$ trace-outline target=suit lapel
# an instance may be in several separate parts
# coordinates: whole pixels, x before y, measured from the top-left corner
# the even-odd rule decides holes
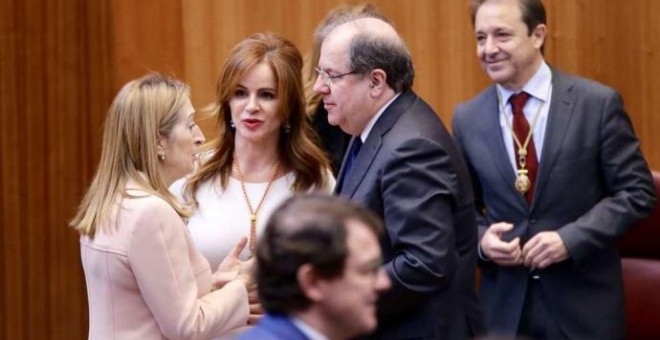
[[[532,209],[536,206],[541,197],[559,153],[564,139],[567,128],[574,113],[575,102],[576,100],[575,94],[572,90],[573,84],[559,72],[553,70],[553,84],[552,97],[548,114],[548,120],[545,133],[544,142],[534,196],[532,203]]]
[[[480,130],[486,140],[488,157],[492,157],[492,162],[502,178],[502,182],[516,199],[521,206],[527,208],[527,203],[524,197],[515,191],[514,184],[516,178],[516,174],[511,164],[504,140],[500,125],[500,118],[501,113],[496,92],[497,88],[493,85],[487,93],[482,104],[487,109],[483,112],[489,112],[479,122]]]
[[[417,100],[417,96],[411,91],[406,91],[399,96],[383,113],[378,119],[357,156],[351,168],[350,174],[343,176],[343,183],[341,189],[341,194],[352,198],[357,189],[370,168],[383,142],[383,138],[396,122],[411,106]],[[346,160],[346,156],[342,165],[342,172],[344,169]]]

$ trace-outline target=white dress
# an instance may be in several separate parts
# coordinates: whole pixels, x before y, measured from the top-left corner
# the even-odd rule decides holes
[[[242,191],[240,181],[229,176],[227,186],[223,192],[217,180],[212,182],[208,181],[202,184],[196,194],[198,202],[198,208],[190,218],[187,225],[193,240],[200,251],[208,260],[212,269],[216,270],[218,266],[243,236],[249,236],[250,222],[249,217],[250,213]],[[294,194],[291,187],[295,180],[295,175],[292,171],[274,181],[257,215],[257,238],[261,235],[269,217],[280,204]],[[251,203],[255,210],[265,190],[267,182],[262,183],[245,183],[245,187]],[[186,179],[180,179],[169,188],[177,198],[181,200],[183,187]],[[248,259],[251,253],[247,245],[241,254],[241,259]],[[328,173],[331,185],[323,191],[330,192],[334,185],[332,175]]]

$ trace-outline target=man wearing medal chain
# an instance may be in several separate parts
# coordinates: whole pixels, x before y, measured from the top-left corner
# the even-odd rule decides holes
[[[593,81],[566,74],[549,67],[543,58],[542,49],[547,32],[544,6],[540,0],[474,0],[471,7],[479,60],[486,73],[496,83],[471,100],[458,106],[453,115],[453,133],[471,172],[476,195],[479,227],[479,263],[482,270],[481,297],[488,334],[492,336],[522,336],[534,338],[608,339],[624,337],[625,323],[621,266],[614,242],[633,224],[650,213],[656,198],[651,176],[619,94],[615,90]]]

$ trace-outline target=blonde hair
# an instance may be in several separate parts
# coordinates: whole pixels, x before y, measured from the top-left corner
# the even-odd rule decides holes
[[[186,217],[190,214],[180,205],[169,191],[158,170],[157,142],[160,136],[168,137],[179,118],[178,112],[189,97],[189,87],[180,81],[164,77],[158,74],[150,74],[125,84],[115,98],[107,114],[104,127],[101,157],[97,171],[92,182],[80,204],[76,215],[69,225],[81,234],[93,237],[99,228],[109,231],[111,215],[124,197],[135,197],[127,193],[125,186],[129,179],[137,182],[140,187],[151,194],[161,197],[173,207],[181,217]]]
[[[197,202],[194,194],[202,183],[219,178],[221,188],[226,187],[232,168],[235,143],[235,132],[230,128],[231,112],[229,104],[242,78],[251,68],[260,63],[265,63],[271,68],[277,83],[277,95],[279,99],[278,113],[290,126],[289,133],[281,132],[278,150],[280,158],[284,165],[292,168],[295,172],[296,178],[291,188],[296,192],[304,192],[314,187],[321,188],[328,187],[329,180],[328,175],[329,163],[324,154],[316,143],[317,138],[307,119],[305,108],[301,71],[302,67],[302,57],[298,49],[288,40],[274,33],[256,33],[245,39],[235,46],[224,65],[217,82],[217,96],[214,108],[220,137],[208,144],[213,150],[211,156],[189,180],[185,189],[185,198],[196,206]]]
[[[317,78],[317,73],[315,69],[318,65],[322,43],[330,32],[337,26],[362,18],[376,18],[392,24],[378,9],[375,5],[367,3],[366,4],[350,5],[342,5],[332,10],[318,26],[314,34],[311,51],[306,55],[303,69],[304,87],[307,114],[313,116],[317,108],[317,105],[321,99],[321,95],[312,91]]]

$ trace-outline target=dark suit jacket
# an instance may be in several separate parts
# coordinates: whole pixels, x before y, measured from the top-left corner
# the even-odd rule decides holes
[[[262,320],[254,327],[247,331],[237,338],[239,340],[308,340],[308,337],[292,323],[288,316],[277,314],[266,314]]]
[[[469,173],[450,135],[431,107],[410,90],[401,94],[384,112],[378,120],[363,145],[347,177],[340,176],[341,195],[363,204],[383,218],[387,231],[381,241],[386,270],[392,282],[392,288],[379,299],[378,314],[379,327],[372,338],[393,339],[436,339],[465,338],[468,327],[473,327],[477,333],[482,326],[474,288],[474,274],[476,266],[477,231]],[[468,313],[472,317],[468,323]]]
[[[473,99],[457,108],[453,118],[453,132],[471,172],[476,194],[480,238],[491,223],[504,221],[514,224],[514,229],[503,237],[507,240],[520,236],[522,244],[540,231],[557,231],[569,251],[570,259],[540,271],[540,286],[551,311],[563,332],[570,338],[581,339],[589,338],[596,339],[623,338],[625,326],[621,263],[614,243],[633,223],[647,215],[653,207],[655,196],[651,175],[641,152],[629,118],[624,111],[620,96],[612,89],[597,83],[553,70],[553,89],[536,186],[531,206],[514,188],[514,171],[506,153],[499,122],[499,113],[495,86],[491,86]],[[514,334],[517,330],[529,276],[528,269],[521,267],[498,267],[493,262],[479,261],[483,270],[481,296],[487,328],[490,334]]]

